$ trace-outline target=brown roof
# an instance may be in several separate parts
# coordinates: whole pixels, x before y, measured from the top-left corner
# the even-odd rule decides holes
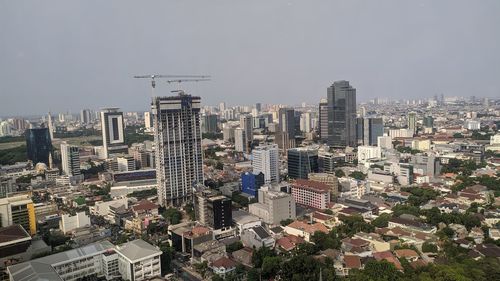
[[[6,227],[0,228],[0,243],[5,243],[25,238],[31,238],[31,237],[25,230],[21,225],[12,225]]]
[[[301,179],[297,179],[292,185],[292,187],[298,187],[302,188],[321,193],[330,192],[330,187],[326,184],[321,182],[310,180]]]
[[[197,237],[206,234],[211,230],[207,228],[202,226],[195,226],[189,231],[183,232],[184,236],[189,237]]]
[[[418,268],[419,267],[425,266],[429,263],[421,259],[420,259],[412,262],[410,262],[410,266],[414,269]]]
[[[419,257],[419,256],[414,250],[408,249],[397,249],[399,250],[395,250],[394,252],[398,258],[408,258]]]
[[[403,268],[401,264],[397,258],[389,251],[385,251],[383,252],[379,252],[373,253],[373,257],[378,261],[385,260],[391,263],[393,263],[398,270],[402,270]]]
[[[323,224],[319,223],[309,224],[305,222],[296,220],[287,226],[288,227],[297,229],[302,230],[308,233],[313,234],[317,231],[322,231],[320,232],[328,233],[328,229]]]
[[[369,245],[370,243],[367,241],[362,239],[356,238],[346,238],[342,240],[342,242],[353,245],[353,246],[358,247],[364,247]]]
[[[304,239],[301,238],[293,235],[288,235],[277,240],[276,243],[276,244],[282,248],[287,251],[289,251],[295,248],[296,246],[297,245],[305,242]]]
[[[140,200],[137,204],[132,207],[133,209],[133,211],[139,211],[156,209],[159,207],[155,204],[146,199]]]
[[[232,260],[226,257],[222,257],[216,260],[212,263],[212,267],[222,267],[227,269],[236,267],[236,263]]]
[[[345,255],[344,257],[344,261],[345,267],[350,268],[350,269],[354,268],[358,269],[361,268],[361,260],[359,256],[353,255]]]

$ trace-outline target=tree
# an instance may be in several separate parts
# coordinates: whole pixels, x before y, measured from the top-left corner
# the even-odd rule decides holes
[[[349,176],[355,179],[360,180],[364,180],[366,178],[366,174],[363,173],[359,171],[356,171],[352,172]]]
[[[204,261],[200,263],[195,263],[193,266],[193,267],[196,271],[196,272],[200,273],[200,274],[204,279],[208,271],[208,265],[207,261]]]
[[[335,176],[339,178],[344,177],[346,176],[343,170],[339,169],[335,170]]]
[[[243,248],[243,245],[241,241],[237,241],[233,243],[228,245],[227,247],[226,245],[226,252],[231,253],[235,251],[239,250]]]
[[[422,246],[422,252],[428,252],[437,253],[438,250],[437,245],[433,244],[435,243],[424,242]]]
[[[256,268],[260,268],[262,265],[265,258],[266,257],[272,257],[276,256],[276,253],[271,249],[267,247],[263,246],[254,252],[252,256],[252,262]]]
[[[390,220],[391,216],[392,215],[386,214],[382,214],[370,223],[372,224],[372,225],[379,228],[386,227],[388,226],[388,221]]]
[[[174,249],[168,245],[163,245],[159,248],[162,252],[161,257],[161,265],[162,275],[173,272],[172,271],[172,262],[174,255]]]
[[[401,278],[401,274],[392,263],[384,260],[380,261],[371,260],[366,263],[364,270],[360,271],[356,271],[350,276],[349,280],[358,281],[366,280],[387,281],[391,281],[404,280]]]
[[[329,233],[325,233],[320,231],[316,231],[311,238],[311,240],[320,250],[333,249],[339,249],[341,244],[340,238],[339,238],[335,229],[332,229]]]
[[[174,208],[169,208],[162,212],[162,216],[171,224],[179,224],[182,218],[182,214],[178,209]]]
[[[262,277],[267,278],[271,278],[275,276],[279,272],[281,265],[281,258],[277,256],[271,257],[273,256],[268,256],[264,258],[262,265]]]
[[[286,226],[290,224],[295,220],[292,219],[287,219],[280,221],[280,223],[282,226]]]

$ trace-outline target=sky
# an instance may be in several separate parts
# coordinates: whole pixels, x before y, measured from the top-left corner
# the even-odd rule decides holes
[[[291,0],[211,0],[105,1],[99,0],[17,1],[0,0],[0,116],[39,114],[47,112],[78,112],[83,108],[120,107],[126,110],[146,110],[151,96],[149,81],[131,78],[135,75],[158,74],[203,74],[212,76],[212,81],[174,85],[159,81],[154,95],[171,95],[170,90],[181,89],[201,97],[204,104],[215,105],[223,101],[229,105],[263,103],[299,104],[303,102],[315,104],[326,95],[326,88],[337,80],[349,80],[357,90],[357,101],[366,101],[375,97],[397,99],[432,97],[436,94],[455,96],[500,97],[500,0],[469,1],[465,0],[379,0],[375,1]]]

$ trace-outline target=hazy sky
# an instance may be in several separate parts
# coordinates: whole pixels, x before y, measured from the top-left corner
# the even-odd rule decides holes
[[[277,103],[297,104],[301,102],[316,103],[326,95],[326,88],[335,80],[347,79],[357,89],[358,101],[375,97],[416,98],[430,97],[435,94],[500,97],[500,0],[467,1],[451,0],[335,1],[215,0],[139,1],[68,0],[54,1],[0,0],[0,116],[44,113],[49,110],[54,112],[116,106],[129,110],[147,109],[151,93],[148,81],[133,79],[133,75],[156,73],[163,74],[211,74],[214,81],[182,86],[193,94],[201,96],[203,104],[216,104],[224,100],[227,104]],[[166,95],[175,87],[160,83],[156,94]]]

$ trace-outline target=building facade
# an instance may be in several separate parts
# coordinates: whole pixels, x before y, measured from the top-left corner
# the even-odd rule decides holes
[[[200,115],[201,101],[200,97],[195,97],[181,93],[177,96],[165,97],[154,97],[152,105],[152,109],[154,120],[154,132],[156,149],[155,151],[159,202],[162,206],[169,205],[179,205],[188,202],[192,199],[192,194],[193,186],[203,182],[202,159]]]
[[[259,146],[255,148],[252,152],[252,161],[253,173],[257,175],[257,174],[262,173],[264,174],[264,180],[265,184],[275,183],[279,183],[280,179],[279,170],[279,152],[278,147],[275,143],[274,145]]]
[[[318,152],[316,149],[304,148],[297,148],[287,150],[288,166],[288,174],[289,178],[294,179],[307,179],[309,173],[314,173],[319,171],[318,162]]]
[[[101,121],[103,144],[104,154],[107,159],[111,154],[122,153],[126,153],[128,148],[128,147],[125,143],[124,122],[123,113],[117,108],[103,108],[101,111]]]
[[[335,81],[327,90],[328,108],[328,136],[329,134],[328,145],[336,147],[347,147],[345,146],[355,147],[357,143],[356,138],[356,89],[351,86],[348,81]]]
[[[33,129],[27,129],[26,134],[27,158],[33,162],[33,164],[42,163],[49,165],[49,156],[52,152],[52,144],[50,134],[48,128],[35,128]]]
[[[81,174],[80,167],[80,160],[79,147],[70,145],[65,142],[64,142],[62,143],[61,144],[61,155],[62,167],[63,173],[69,176],[76,176]]]

